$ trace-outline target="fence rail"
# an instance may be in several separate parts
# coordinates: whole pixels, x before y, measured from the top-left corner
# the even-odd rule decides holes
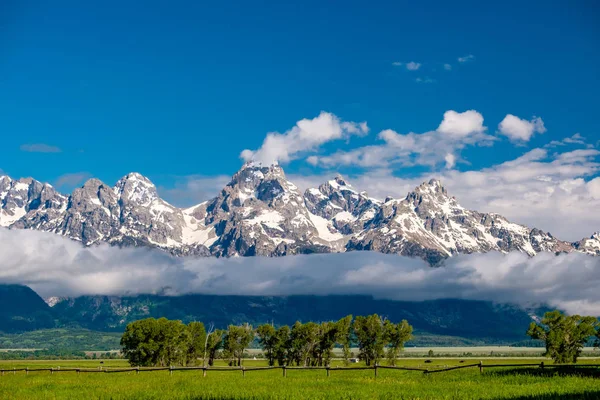
[[[287,377],[287,370],[326,370],[328,378],[331,371],[340,372],[354,370],[373,370],[376,378],[379,369],[413,371],[423,372],[425,374],[437,373],[469,368],[479,368],[480,372],[484,372],[484,368],[492,368],[539,367],[540,369],[549,368],[600,368],[600,364],[546,364],[542,362],[538,364],[483,364],[483,361],[475,364],[471,364],[448,367],[437,368],[434,366],[427,368],[395,366],[385,366],[379,365],[359,367],[303,366],[276,366],[254,367],[206,367],[202,366],[184,367],[146,367],[112,368],[101,367],[97,368],[27,368],[0,369],[0,375],[21,372],[28,374],[31,372],[50,372],[50,374],[67,372],[86,373],[113,373],[136,372],[136,374],[143,372],[169,371],[172,376],[174,371],[195,371],[199,370],[203,371],[203,376],[207,377],[207,372],[242,372],[243,377],[247,371],[258,371],[275,370],[279,369],[283,371],[283,377]]]

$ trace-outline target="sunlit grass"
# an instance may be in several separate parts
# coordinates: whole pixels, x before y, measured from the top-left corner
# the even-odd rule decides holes
[[[138,375],[134,372],[113,374],[62,372],[52,374],[48,372],[16,373],[6,372],[0,379],[0,399],[243,399],[247,398],[262,399],[361,399],[365,398],[380,399],[504,399],[546,395],[543,399],[562,398],[566,395],[583,396],[586,392],[589,399],[600,398],[600,382],[598,378],[556,373],[552,373],[547,376],[539,376],[526,370],[526,373],[508,372],[505,368],[485,370],[483,374],[476,368],[427,375],[413,371],[401,371],[380,369],[376,379],[373,370],[355,371],[332,371],[329,378],[324,370],[288,370],[286,379],[280,370],[247,371],[244,378],[241,371],[208,371],[207,377],[202,377],[202,371],[175,371],[171,376],[168,371],[142,372]],[[99,360],[57,361],[19,361],[0,362],[0,369],[28,368],[112,368],[129,366],[124,360],[106,360],[101,365]],[[468,359],[461,364],[459,359],[449,359],[433,359],[431,363],[424,363],[424,359],[399,360],[399,365],[435,368],[474,363]],[[484,361],[484,365],[505,363],[516,364],[539,363],[539,359],[501,359]],[[245,366],[264,366],[266,362],[259,360],[245,360]],[[581,363],[600,363],[600,360],[585,359]],[[341,361],[335,361],[332,366],[341,365]],[[218,366],[225,366],[220,360]]]

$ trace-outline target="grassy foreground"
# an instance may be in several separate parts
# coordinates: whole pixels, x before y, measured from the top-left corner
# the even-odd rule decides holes
[[[307,399],[536,399],[600,399],[600,382],[598,369],[584,374],[522,368],[504,368],[490,369],[481,374],[477,368],[472,368],[426,375],[419,372],[408,371],[380,370],[376,380],[372,370],[358,371],[332,371],[329,378],[324,370],[289,370],[287,378],[282,378],[282,370],[250,371],[243,378],[240,371],[208,371],[207,377],[203,379],[201,371],[176,371],[171,377],[168,371],[134,373],[90,374],[36,372],[28,375],[22,372],[0,376],[0,399]],[[7,369],[26,367],[33,368],[68,367],[94,368],[100,366],[99,361],[17,361],[0,363],[0,368]],[[460,365],[458,359],[434,359],[432,364],[423,364],[423,360],[399,360],[402,366],[428,366],[434,368],[445,365]],[[540,360],[514,359],[484,360],[484,365],[494,363],[536,363]],[[126,367],[126,362],[120,360],[104,361],[103,367]],[[263,361],[247,360],[246,366],[264,365]],[[586,359],[580,363],[600,363],[599,359]]]

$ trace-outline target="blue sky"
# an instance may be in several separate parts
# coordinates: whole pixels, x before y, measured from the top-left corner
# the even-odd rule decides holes
[[[196,201],[180,193],[193,187],[204,196],[241,166],[240,152],[259,149],[268,131],[287,132],[301,119],[313,119],[325,110],[341,121],[368,122],[368,135],[344,134],[342,140],[329,140],[299,152],[285,165],[286,171],[301,180],[342,172],[366,183],[373,174],[396,180],[395,194],[425,175],[440,175],[453,182],[468,171],[490,171],[535,149],[547,149],[546,158],[536,158],[550,165],[559,153],[600,147],[600,123],[597,115],[600,62],[600,7],[592,1],[493,2],[236,2],[141,2],[10,1],[0,4],[0,170],[14,178],[31,176],[69,191],[91,175],[111,184],[132,170],[150,177],[172,203]],[[342,165],[331,158],[328,164],[306,162],[311,155],[321,157],[383,143],[378,133],[389,128],[399,135],[436,131],[449,109],[461,113],[473,109],[483,117],[484,134],[495,138],[491,146],[476,139],[450,148],[457,160],[450,168],[443,162],[409,164],[395,161],[375,166]],[[498,125],[509,113],[526,122],[538,116],[545,126],[525,141],[498,134]],[[588,167],[560,178],[590,182],[597,174],[596,155],[589,153],[582,162]],[[578,134],[574,143],[543,147]]]

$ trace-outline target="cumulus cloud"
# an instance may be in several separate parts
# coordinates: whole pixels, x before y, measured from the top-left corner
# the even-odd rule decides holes
[[[369,130],[366,122],[359,123],[353,122],[343,122],[335,115],[322,111],[319,116],[312,119],[303,119],[297,122],[293,128],[284,133],[272,132],[267,134],[261,147],[257,150],[243,150],[239,156],[246,161],[256,161],[268,165],[277,162],[285,163],[295,158],[300,154],[318,149],[323,144],[330,141],[346,138],[353,135],[362,136],[367,134]]]
[[[444,69],[448,71],[452,70],[452,65],[447,63],[443,65]]]
[[[544,133],[546,130],[542,119],[538,117],[535,117],[530,121],[517,117],[511,114],[507,114],[505,118],[500,123],[498,126],[499,133],[507,137],[513,141],[517,141],[528,142],[535,133]]]
[[[463,57],[460,57],[456,60],[460,63],[465,63],[470,61],[474,61],[475,57],[474,55],[470,54]]]
[[[461,138],[476,133],[482,133],[485,129],[483,122],[484,120],[481,114],[474,110],[470,110],[460,113],[453,110],[449,110],[444,113],[444,117],[437,130],[440,133]]]
[[[390,129],[382,130],[377,137],[385,143],[357,148],[349,151],[339,151],[330,155],[322,156],[314,156],[308,161],[312,164],[330,167],[344,165],[351,165],[365,167],[389,167],[393,165],[409,166],[420,165],[435,166],[442,163],[451,168],[461,160],[458,153],[467,146],[487,146],[492,144],[495,138],[486,133],[487,128],[483,124],[483,116],[475,110],[460,112],[450,110],[445,113],[442,121],[436,130],[420,134],[412,132],[405,134],[400,134]]]
[[[600,315],[600,259],[580,254],[559,255],[541,254],[531,259],[522,253],[501,254],[497,253],[462,255],[448,259],[443,267],[431,268],[421,260],[372,252],[291,256],[280,258],[249,257],[243,258],[175,258],[157,250],[100,246],[85,249],[77,242],[44,232],[0,229],[0,282],[28,285],[43,296],[112,295],[163,293],[173,295],[192,293],[227,295],[295,295],[360,294],[396,300],[415,301],[449,298],[481,300],[528,305],[546,303],[573,313],[578,312]]]
[[[48,153],[58,153],[62,151],[59,147],[41,143],[37,143],[33,144],[24,144],[20,146],[20,150],[25,152]]]

